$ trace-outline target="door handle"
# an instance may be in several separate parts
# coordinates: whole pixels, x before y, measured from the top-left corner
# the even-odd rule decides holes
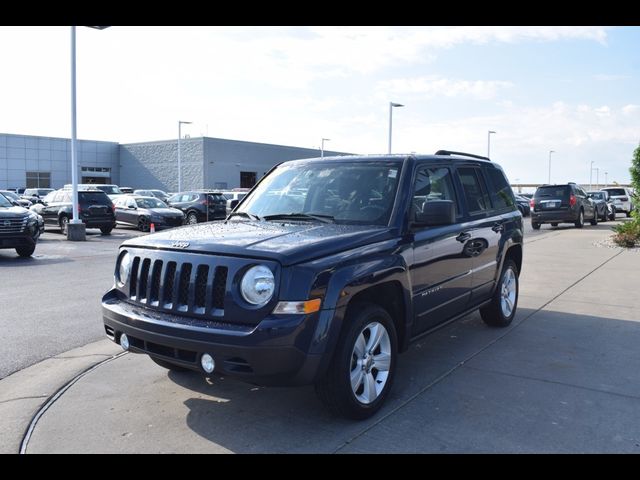
[[[502,223],[495,223],[492,227],[492,231],[499,233],[504,231],[504,227]]]
[[[463,243],[470,239],[471,238],[471,234],[467,232],[461,232],[456,238],[456,240],[462,243]]]

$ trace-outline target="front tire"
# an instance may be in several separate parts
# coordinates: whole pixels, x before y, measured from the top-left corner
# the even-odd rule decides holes
[[[541,224],[536,222],[532,222],[531,224],[533,229],[535,230],[539,230],[541,228]]]
[[[111,226],[109,227],[100,227],[102,234],[106,235],[110,235],[113,229],[113,227]]]
[[[150,224],[148,220],[144,217],[141,217],[138,221],[138,229],[143,232],[148,232],[150,229]]]
[[[480,315],[483,320],[488,326],[497,327],[506,327],[510,325],[516,313],[519,293],[519,287],[518,270],[514,261],[510,257],[505,261],[499,281],[491,301],[489,305],[480,309]]]
[[[30,256],[34,253],[36,246],[37,245],[32,245],[34,246],[20,247],[16,247],[15,249],[17,253],[20,257],[26,257],[24,258],[32,257]]]
[[[397,337],[393,321],[388,312],[380,306],[369,303],[352,304],[345,321],[345,328],[342,333],[327,371],[322,378],[318,380],[315,386],[318,397],[333,414],[359,420],[365,419],[376,413],[382,406],[392,386],[395,374],[397,354]]]
[[[610,215],[609,218],[610,220],[615,221],[616,219],[616,212],[615,208],[613,208],[611,213],[608,215]]]
[[[68,217],[64,216],[62,216],[59,221],[60,229],[62,234],[66,236],[68,232],[68,227],[69,221]]]

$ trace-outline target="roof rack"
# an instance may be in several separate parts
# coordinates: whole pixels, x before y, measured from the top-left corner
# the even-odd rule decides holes
[[[484,160],[491,161],[490,158],[473,154],[462,152],[443,150],[439,150],[434,154],[437,155],[456,155],[469,157]]]

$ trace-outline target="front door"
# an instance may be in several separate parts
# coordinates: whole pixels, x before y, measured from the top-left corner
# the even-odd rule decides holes
[[[472,258],[465,253],[465,237],[462,224],[457,221],[452,225],[421,227],[413,227],[413,263],[411,267],[412,293],[415,316],[414,323],[414,335],[430,329],[463,311],[469,299],[471,283]],[[413,201],[411,209],[411,220],[415,220],[415,211],[421,211],[426,203],[433,200],[452,200],[456,206],[456,215],[459,220],[463,217],[453,185],[450,167],[429,165],[419,166],[414,186]]]

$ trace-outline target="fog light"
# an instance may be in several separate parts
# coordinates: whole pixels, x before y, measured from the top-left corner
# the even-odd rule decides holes
[[[212,373],[215,367],[215,363],[214,360],[211,355],[210,355],[206,353],[202,355],[201,360],[201,365],[203,369],[206,373]]]
[[[120,337],[120,343],[121,347],[125,350],[128,350],[130,345],[129,342],[127,335],[123,333]]]

